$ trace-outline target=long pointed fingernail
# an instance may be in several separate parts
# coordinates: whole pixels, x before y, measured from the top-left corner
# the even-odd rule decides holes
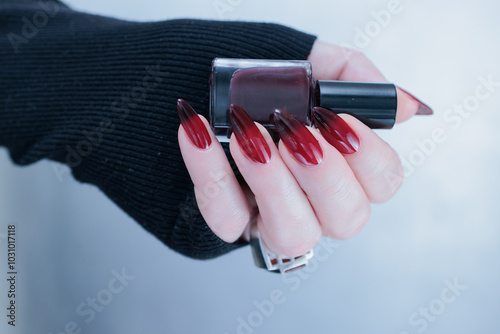
[[[320,131],[324,138],[342,154],[352,154],[358,151],[360,144],[360,140],[354,131],[341,117],[327,109],[319,107],[313,107],[313,121]]]
[[[416,113],[416,115],[431,115],[434,113],[432,109],[427,105],[410,93],[400,87],[398,87],[402,92],[406,94],[412,99],[418,103],[418,109]]]
[[[251,118],[242,108],[237,105],[231,104],[229,113],[230,117],[231,126],[239,145],[243,152],[250,160],[258,163],[265,164],[269,162],[271,158],[271,150],[262,134],[257,126]]]
[[[190,140],[195,146],[201,149],[207,149],[211,144],[211,138],[205,125],[202,121],[198,115],[188,103],[181,99],[177,99],[177,110],[180,121]]]
[[[293,157],[300,163],[305,166],[312,166],[317,165],[323,160],[323,152],[319,143],[311,132],[299,121],[287,112],[283,110],[276,109],[274,113],[274,120],[278,134],[285,145],[292,154]]]

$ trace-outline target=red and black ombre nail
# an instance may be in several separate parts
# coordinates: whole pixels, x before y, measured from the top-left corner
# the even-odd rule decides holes
[[[342,154],[352,154],[358,151],[360,144],[360,140],[354,131],[343,119],[333,112],[324,108],[318,107],[313,107],[313,121],[320,131],[324,138]]]
[[[265,164],[269,162],[271,158],[271,150],[265,139],[257,126],[247,113],[242,108],[237,105],[231,104],[230,107],[230,121],[232,130],[235,135],[239,145],[244,154],[252,161],[263,164]]]
[[[198,115],[188,103],[181,99],[177,99],[177,110],[180,121],[190,140],[195,146],[201,149],[205,149],[209,147],[212,141],[207,129],[205,125],[202,121]]]
[[[419,106],[417,111],[416,114],[417,115],[433,115],[433,110],[427,105],[410,93],[400,87],[398,87],[400,90],[406,94],[412,99],[417,102]]]
[[[311,166],[318,165],[323,159],[323,152],[319,143],[312,133],[299,121],[287,112],[283,110],[276,109],[274,113],[274,120],[277,131],[281,139],[292,155],[298,162],[305,166]]]

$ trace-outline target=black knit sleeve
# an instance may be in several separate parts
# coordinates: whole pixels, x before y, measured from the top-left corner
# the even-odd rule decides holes
[[[49,159],[69,165],[76,180],[96,185],[112,200],[146,229],[174,250],[191,257],[205,259],[220,255],[241,246],[226,243],[213,234],[204,221],[197,208],[192,184],[182,160],[177,141],[178,120],[176,112],[176,99],[184,98],[201,114],[207,115],[209,103],[209,76],[211,61],[216,57],[276,59],[307,59],[315,37],[276,24],[190,20],[176,20],[147,23],[130,22],[76,12],[57,1],[2,0],[0,6],[0,145],[8,148],[12,159],[16,164],[27,165],[42,159]]]

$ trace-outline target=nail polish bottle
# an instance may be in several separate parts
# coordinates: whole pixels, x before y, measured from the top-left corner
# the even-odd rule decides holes
[[[338,113],[347,113],[354,116],[370,127],[376,129],[390,129],[394,124],[396,116],[397,102],[396,88],[394,84],[384,83],[372,83],[316,80],[312,75],[312,64],[306,61],[238,59],[217,58],[212,62],[210,108],[210,124],[216,136],[220,142],[228,142],[230,134],[229,105],[235,104],[241,107],[256,121],[262,124],[272,132],[274,131],[273,113],[275,109],[285,110],[306,125],[311,125],[311,111],[313,107],[320,106]]]

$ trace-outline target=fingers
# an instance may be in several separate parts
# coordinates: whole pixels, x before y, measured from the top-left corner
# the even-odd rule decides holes
[[[312,64],[314,75],[318,80],[334,80],[349,81],[372,82],[388,82],[382,74],[373,64],[368,58],[358,51],[345,48],[320,41],[317,40],[314,44],[308,59]],[[414,114],[425,115],[432,114],[432,110],[426,105],[409,93],[398,87],[397,92],[398,101],[396,122],[401,122],[411,118]]]
[[[372,82],[385,82],[387,81],[380,71],[375,67],[371,61],[358,51],[345,48],[317,40],[314,44],[308,59],[312,63],[314,75],[318,80],[334,80],[349,81]]]
[[[396,122],[402,122],[410,118],[414,115],[432,115],[433,111],[430,107],[418,99],[413,95],[401,88],[397,86],[397,91],[398,103],[397,107],[398,113],[397,112]]]
[[[282,140],[279,145],[280,155],[304,192],[313,208],[319,221],[324,235],[338,239],[347,239],[358,233],[368,220],[370,212],[369,202],[361,186],[342,155],[322,137],[318,131],[307,128],[283,112],[277,118],[276,124]],[[317,158],[315,162],[307,156],[305,158],[301,157],[301,147],[306,148],[309,152],[317,150],[321,152],[315,154]]]
[[[344,114],[338,115],[326,109],[317,107],[313,109],[313,121],[327,142],[345,156],[343,157],[362,187],[368,199],[372,202],[383,202],[391,198],[401,185],[403,178],[403,171],[401,163],[395,151],[369,128],[361,122],[352,116]]]
[[[397,153],[383,140],[364,124],[352,116],[345,114],[340,115],[358,135],[361,143],[359,149],[356,153],[343,156],[361,184],[370,202],[377,203],[382,203],[393,197],[402,184],[404,177],[402,165]]]
[[[315,246],[321,237],[321,230],[314,212],[307,198],[295,179],[281,159],[279,152],[268,132],[260,124],[254,123],[246,113],[240,108],[232,106],[230,113],[232,127],[234,132],[231,138],[230,145],[231,153],[241,173],[255,196],[255,200],[259,209],[258,230],[263,241],[270,250],[278,254],[293,257],[301,255],[307,252]]]
[[[231,168],[223,149],[209,128],[208,122],[201,116],[197,115],[185,101],[179,100],[178,105],[178,110],[182,125],[179,127],[178,136],[179,144],[183,158],[190,176],[194,184],[196,198],[200,211],[211,230],[224,241],[231,243],[236,241],[242,234],[250,219],[250,211],[244,194]]]
[[[195,187],[196,198],[203,216],[214,233],[227,242],[234,242],[242,235],[252,221],[256,219],[259,231],[267,247],[278,254],[295,257],[305,253],[315,246],[322,234],[333,238],[344,239],[351,237],[361,230],[368,220],[370,211],[369,202],[382,202],[391,197],[402,182],[402,168],[396,153],[371,130],[352,116],[346,115],[339,116],[323,108],[313,108],[313,119],[319,130],[307,128],[285,112],[275,112],[276,128],[281,138],[279,149],[275,146],[271,137],[263,127],[255,122],[240,108],[231,107],[230,115],[233,133],[230,144],[231,153],[254,198],[252,208],[258,207],[258,216],[249,206],[248,201],[229,164],[222,148],[209,128],[206,120],[198,115],[186,104],[179,102],[179,114],[182,125],[179,129],[179,143],[183,157]]]

